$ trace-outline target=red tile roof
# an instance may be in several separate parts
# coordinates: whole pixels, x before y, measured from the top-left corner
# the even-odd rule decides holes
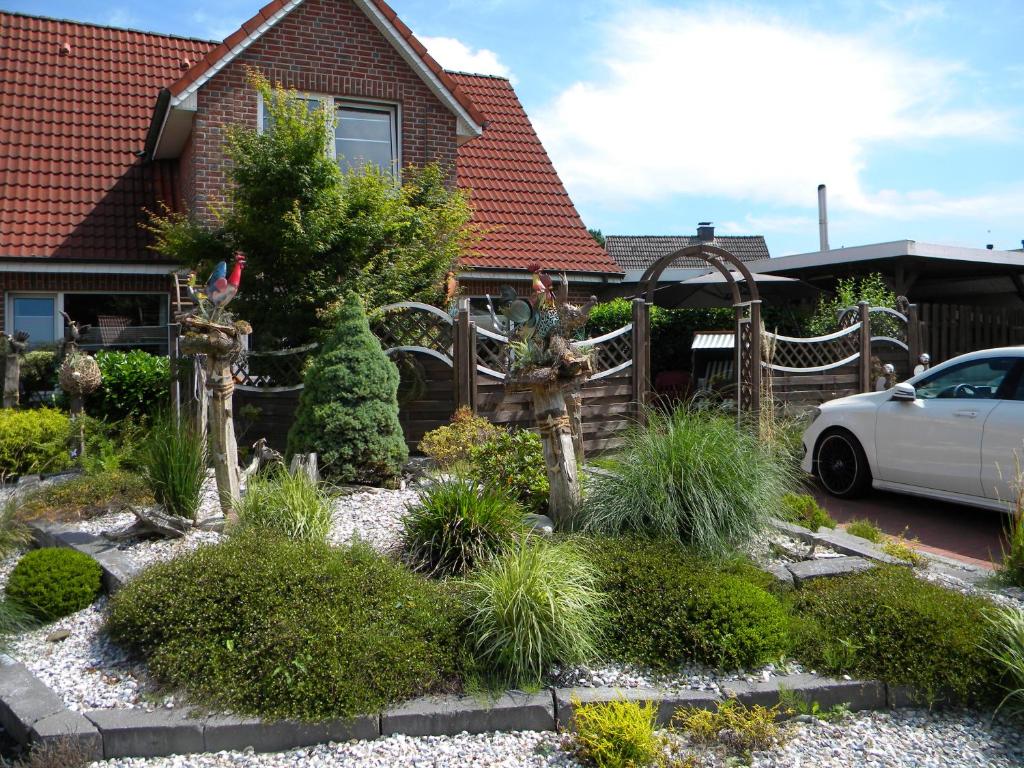
[[[456,82],[468,93],[487,120],[483,135],[467,142],[458,149],[456,168],[458,187],[469,190],[475,220],[484,236],[464,262],[473,268],[522,269],[532,262],[539,262],[546,270],[621,274],[621,270],[588,233],[509,81],[502,78],[451,72]]]
[[[181,75],[183,59],[197,60],[214,44],[204,41],[0,12],[0,48],[3,52],[0,81],[0,256],[120,260],[159,259],[146,249],[147,234],[139,229],[140,210],[170,196],[175,168],[166,162],[144,165],[134,153],[142,149],[158,90]]]

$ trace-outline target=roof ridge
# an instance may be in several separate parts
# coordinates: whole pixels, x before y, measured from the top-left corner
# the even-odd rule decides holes
[[[129,32],[151,36],[198,42],[215,45],[221,41],[162,32],[112,25],[59,17],[50,16],[0,9],[0,15],[15,16],[43,21],[60,22],[78,26]]]

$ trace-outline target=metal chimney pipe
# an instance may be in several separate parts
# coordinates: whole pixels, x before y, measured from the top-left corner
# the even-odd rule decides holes
[[[820,251],[830,251],[828,239],[828,224],[826,194],[826,186],[823,184],[818,184],[818,191],[819,225]]]

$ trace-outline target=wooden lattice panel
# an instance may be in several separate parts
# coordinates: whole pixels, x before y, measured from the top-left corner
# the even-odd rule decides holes
[[[739,381],[739,413],[749,413],[754,407],[753,391],[755,384],[753,377],[753,339],[752,324],[748,318],[738,322],[739,340],[738,344],[740,363],[738,375]]]
[[[859,353],[859,324],[848,328],[845,333],[829,338],[813,340],[792,340],[786,337],[779,337],[769,333],[765,334],[765,350],[766,362],[779,367],[797,369],[809,369],[822,368],[836,365]]]
[[[591,345],[587,341],[575,343],[581,347],[591,349],[591,359],[594,375],[610,370],[618,368],[633,361],[633,348],[632,333],[629,330]]]
[[[381,312],[372,319],[371,328],[385,350],[403,347],[419,347],[450,355],[453,344],[453,326],[450,319],[435,312],[408,306]]]
[[[269,352],[249,352],[232,365],[232,372],[237,385],[260,388],[297,387],[303,383],[303,373],[306,361],[316,348],[316,343],[306,346],[292,349]]]
[[[478,331],[476,338],[476,361],[477,365],[491,370],[503,375],[508,372],[510,364],[510,348],[505,338],[494,338]]]

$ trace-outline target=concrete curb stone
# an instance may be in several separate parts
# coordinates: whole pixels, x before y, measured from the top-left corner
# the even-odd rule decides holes
[[[0,656],[0,725],[19,743],[26,743],[30,737],[32,726],[48,717],[64,712],[66,708],[61,700],[55,693],[39,680],[22,664],[7,656]]]
[[[399,733],[410,736],[439,735],[453,735],[464,731],[473,734],[497,730],[555,731],[555,716],[553,700],[549,690],[534,694],[512,691],[503,694],[494,699],[469,696],[433,696],[417,699],[384,712],[380,719],[380,734],[385,736]]]
[[[573,699],[578,700],[582,704],[604,703],[622,700],[644,704],[653,702],[658,708],[657,723],[662,726],[668,726],[677,709],[685,707],[693,707],[703,709],[713,709],[722,700],[720,696],[710,691],[684,690],[676,691],[665,691],[649,688],[580,687],[582,688],[554,689],[558,727],[570,730],[574,729],[574,715]]]
[[[725,693],[736,698],[746,706],[758,705],[770,708],[779,702],[782,688],[786,688],[804,701],[818,703],[824,710],[842,704],[848,705],[852,711],[886,709],[887,696],[886,685],[877,681],[842,680],[803,674],[782,678],[774,678],[766,682],[760,681],[752,683],[738,681],[722,687]]]
[[[65,710],[38,721],[31,727],[30,740],[37,743],[48,744],[68,739],[75,741],[88,759],[101,760],[104,756],[102,735],[92,722],[80,713]]]
[[[264,722],[254,717],[240,717],[228,715],[214,715],[206,718],[203,723],[204,752],[216,752],[226,750],[241,750],[250,747],[256,752],[276,752],[328,742],[343,742],[355,739],[375,739],[381,735],[380,717],[376,715],[359,716],[346,720],[335,720],[318,723],[306,723],[294,721],[272,721]]]
[[[29,526],[33,531],[34,538],[40,546],[63,547],[75,549],[94,558],[101,567],[103,574],[103,586],[107,593],[112,595],[139,571],[124,554],[117,549],[117,545],[98,536],[63,526],[30,521]]]
[[[104,757],[108,759],[126,757],[159,757],[175,754],[197,753],[204,751],[204,721],[179,710],[160,710],[148,711],[132,709],[91,710],[84,714],[102,733]]]

